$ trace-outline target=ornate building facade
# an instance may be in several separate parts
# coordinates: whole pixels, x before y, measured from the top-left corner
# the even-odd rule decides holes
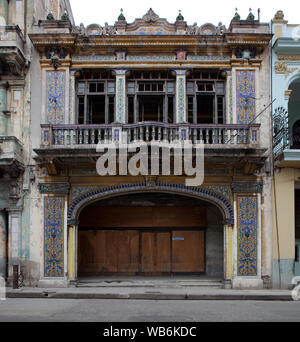
[[[271,179],[267,164],[271,151],[270,44],[271,36],[268,24],[260,23],[251,12],[246,20],[241,20],[237,12],[228,29],[222,24],[187,25],[181,12],[173,24],[161,18],[151,9],[141,18],[129,24],[122,12],[114,25],[93,25],[76,27],[69,20],[42,20],[34,27],[30,37],[38,57],[31,70],[36,76],[32,82],[31,156],[33,163],[33,180],[30,186],[30,247],[30,262],[35,265],[28,277],[32,283],[42,286],[67,286],[75,283],[83,276],[108,275],[160,275],[195,274],[218,278],[226,286],[236,288],[271,287],[272,266]],[[186,186],[186,175],[153,173],[136,162],[137,174],[126,175],[121,168],[120,158],[115,172],[100,177],[96,171],[97,160],[104,154],[97,149],[97,145],[110,142],[120,143],[125,132],[126,143],[145,142],[147,147],[152,142],[171,143],[177,141],[201,142],[205,148],[205,177],[202,186]]]
[[[21,70],[26,70],[26,60],[30,60],[30,67],[26,73],[9,77],[23,80],[19,96],[4,81],[1,91],[1,115],[4,147],[9,143],[13,149],[10,159],[1,150],[2,190],[1,232],[2,256],[2,275],[11,276],[12,265],[19,264],[27,285],[52,286],[69,286],[80,281],[81,277],[101,275],[156,275],[167,276],[180,274],[205,276],[219,279],[223,286],[237,288],[253,288],[271,287],[273,242],[272,215],[272,174],[269,166],[272,153],[270,60],[271,54],[271,36],[269,25],[256,20],[251,12],[245,21],[236,13],[228,29],[222,24],[187,25],[181,12],[173,24],[161,18],[151,9],[141,18],[129,24],[122,12],[114,25],[75,26],[68,3],[51,1],[34,16],[35,20],[27,21],[29,38],[26,42],[29,51],[21,65]],[[204,181],[202,185],[191,185],[185,181],[190,174],[179,175],[175,155],[171,153],[171,174],[163,174],[164,158],[159,154],[159,168],[153,171],[143,158],[129,160],[135,165],[136,173],[127,175],[122,166],[133,155],[117,151],[118,160],[112,173],[101,176],[97,173],[98,160],[106,153],[100,149],[106,142],[121,143],[125,135],[127,144],[144,143],[148,152],[152,142],[164,144],[191,142],[194,148],[199,144],[204,145]],[[13,112],[3,99],[4,93],[16,102],[23,95],[19,114]],[[18,134],[8,130],[19,126],[11,123],[16,114],[24,120]],[[16,169],[14,176],[8,173]],[[6,232],[12,235],[8,240]]]
[[[290,287],[292,278],[300,275],[299,253],[300,249],[300,191],[299,185],[300,173],[299,169],[300,165],[299,139],[300,115],[300,32],[299,25],[288,24],[282,11],[278,11],[272,21],[273,39],[272,66],[273,117],[274,139],[273,147],[274,161],[273,221],[274,230],[273,271],[273,286],[285,288]]]

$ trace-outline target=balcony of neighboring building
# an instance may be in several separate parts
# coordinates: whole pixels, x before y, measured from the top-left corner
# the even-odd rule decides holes
[[[13,177],[17,177],[21,173],[25,170],[23,158],[23,148],[22,144],[16,137],[12,136],[0,136],[0,173],[6,173]]]
[[[0,66],[1,74],[6,74],[21,75],[23,69],[26,63],[24,48],[25,40],[24,36],[21,30],[18,25],[11,25],[7,26],[0,26],[0,34],[1,38],[0,45]]]
[[[275,119],[274,150],[275,158],[278,166],[293,167],[300,168],[300,78],[298,78],[291,83],[288,90],[290,97],[289,96],[288,110],[286,111],[283,110],[275,115],[274,121]]]

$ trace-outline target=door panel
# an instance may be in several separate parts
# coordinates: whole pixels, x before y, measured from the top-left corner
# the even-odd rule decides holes
[[[139,235],[138,231],[79,231],[79,257],[78,261],[79,273],[86,274],[108,274],[115,273],[134,274],[138,272],[139,268]]]
[[[173,231],[172,248],[172,272],[177,273],[200,273],[205,272],[205,235],[204,231]]]
[[[141,273],[146,273],[150,275],[167,273],[171,273],[171,248],[170,244],[171,232],[143,232],[141,240]]]

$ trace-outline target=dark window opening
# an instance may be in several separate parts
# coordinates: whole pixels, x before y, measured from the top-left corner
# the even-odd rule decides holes
[[[174,121],[174,97],[172,96],[168,96],[168,123],[173,123]]]
[[[108,99],[108,123],[112,123],[116,120],[114,120],[115,104],[115,100],[114,96],[109,96]]]
[[[84,124],[84,119],[85,105],[85,101],[84,96],[79,96],[78,99],[78,124]]]
[[[194,123],[194,97],[192,96],[188,96],[187,110],[188,112],[188,122],[190,123]]]
[[[197,96],[197,123],[200,124],[213,124],[214,122],[214,96],[208,96],[205,95],[201,96]]]
[[[223,115],[224,111],[224,97],[220,96],[218,96],[217,99],[217,106],[218,120],[218,124],[222,124],[224,123],[224,119]]]
[[[128,123],[134,123],[134,98],[135,97],[132,96],[128,97]]]
[[[300,120],[299,120],[294,124],[293,129],[293,134],[292,145],[292,149],[300,149]]]
[[[165,120],[163,120],[164,106],[164,96],[160,96],[156,95],[158,96],[139,96],[139,121],[159,121],[161,122]]]
[[[87,124],[105,124],[105,97],[104,95],[102,96],[88,96],[88,120]]]

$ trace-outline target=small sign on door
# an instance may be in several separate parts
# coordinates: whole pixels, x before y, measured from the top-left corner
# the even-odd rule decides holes
[[[183,237],[173,237],[173,241],[183,241],[186,239]]]

